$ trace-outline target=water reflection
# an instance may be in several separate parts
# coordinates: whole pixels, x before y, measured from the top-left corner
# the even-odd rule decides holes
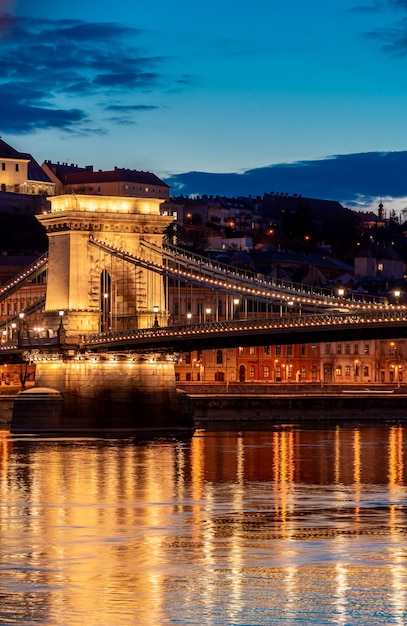
[[[291,426],[249,431],[198,431],[191,440],[139,442],[132,440],[38,440],[12,437],[8,432],[0,432],[0,623],[87,625],[158,624],[172,622],[191,624],[275,624],[279,623],[406,624],[406,608],[405,481],[406,427],[402,425],[322,428]]]

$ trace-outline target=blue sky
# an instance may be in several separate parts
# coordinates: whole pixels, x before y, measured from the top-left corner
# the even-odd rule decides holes
[[[19,150],[31,152],[40,163],[46,158],[111,170],[115,166],[149,170],[169,181],[175,193],[260,194],[271,190],[333,198],[352,206],[376,204],[382,196],[388,206],[407,207],[405,175],[407,158],[407,0],[252,0],[207,0],[204,4],[183,0],[101,2],[72,0],[66,3],[44,0],[0,0],[0,56],[3,68],[0,83],[0,135]],[[360,169],[360,185],[355,170]]]

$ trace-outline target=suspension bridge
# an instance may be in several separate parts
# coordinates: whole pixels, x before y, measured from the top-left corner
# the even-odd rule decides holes
[[[0,302],[24,301],[18,296],[36,281],[40,286],[36,297],[22,311],[18,305],[7,309],[0,327],[4,337],[1,347],[2,354],[18,354],[37,363],[37,385],[60,392],[63,409],[58,418],[61,429],[82,427],[90,431],[104,420],[111,429],[111,414],[119,407],[123,414],[118,428],[141,428],[134,406],[142,407],[144,416],[150,408],[150,428],[162,427],[162,414],[167,413],[167,425],[189,422],[184,404],[181,411],[173,373],[173,353],[189,350],[264,344],[302,343],[359,338],[407,337],[407,312],[404,306],[390,304],[386,299],[359,294],[339,295],[336,291],[271,280],[262,275],[226,265],[162,243],[164,229],[173,219],[160,214],[158,200],[71,195],[51,197],[52,212],[37,217],[47,230],[49,252],[0,288]],[[34,332],[30,325],[32,315],[42,316]],[[31,407],[18,427],[26,430]],[[103,356],[117,354],[115,369],[111,368],[112,359]]]

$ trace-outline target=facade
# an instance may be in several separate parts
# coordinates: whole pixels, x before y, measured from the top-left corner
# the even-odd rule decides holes
[[[52,195],[55,190],[55,185],[34,159],[31,154],[19,152],[0,138],[0,191],[4,192],[26,194],[33,194]]]
[[[407,340],[372,340],[365,341],[339,342],[335,343],[297,344],[245,347],[183,353],[176,366],[177,380],[181,383],[232,383],[269,385],[271,391],[274,385],[291,384],[362,385],[382,384],[398,386],[407,382]]]

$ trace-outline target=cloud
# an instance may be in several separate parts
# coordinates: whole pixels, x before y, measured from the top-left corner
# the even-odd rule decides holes
[[[1,103],[0,132],[24,133],[52,126],[68,132],[78,131],[82,123],[87,123],[86,133],[92,128],[90,110],[91,106],[96,106],[92,98],[102,95],[106,98],[122,98],[135,93],[162,89],[168,83],[162,71],[166,58],[150,56],[136,46],[143,31],[116,23],[89,23],[79,20],[22,19],[0,12],[0,59],[2,70],[0,81],[0,99]],[[111,109],[130,116],[138,111],[154,110],[154,106],[145,108],[130,107]],[[71,97],[75,103],[72,108],[67,103]],[[122,122],[118,114],[117,121]]]
[[[305,197],[310,197],[337,200],[348,206],[361,206],[368,205],[376,198],[384,197],[403,198],[407,195],[407,186],[403,173],[407,168],[407,151],[400,152],[374,152],[332,156],[325,159],[290,163],[284,163],[248,170],[242,173],[216,173],[188,172],[167,177],[166,181],[172,188],[172,195],[182,194],[186,195],[203,194],[227,196],[256,196],[273,191],[292,194],[297,193]]]
[[[105,110],[112,111],[120,112],[143,111],[150,111],[158,109],[159,107],[155,105],[109,105],[105,107]]]

